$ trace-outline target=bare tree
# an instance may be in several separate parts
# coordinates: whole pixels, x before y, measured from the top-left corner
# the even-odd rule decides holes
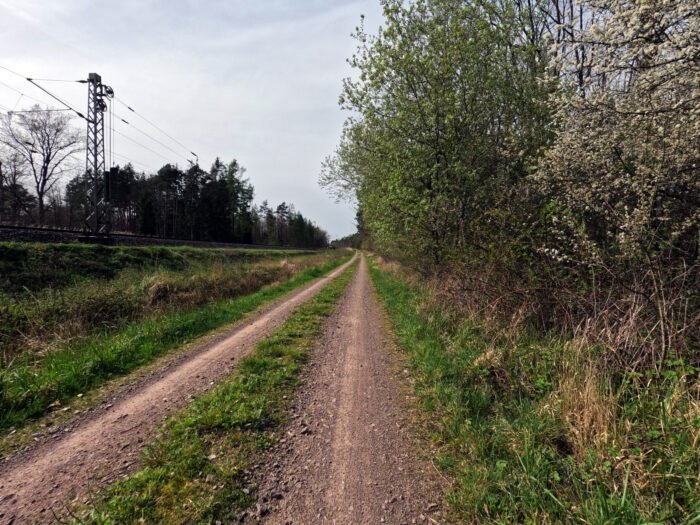
[[[75,155],[83,149],[82,135],[71,126],[71,117],[67,114],[49,110],[43,110],[37,105],[30,111],[9,114],[3,118],[0,127],[0,143],[20,158],[33,180],[38,203],[39,224],[44,222],[45,197],[61,178],[63,174],[75,168]]]
[[[33,196],[28,193],[23,183],[27,175],[23,159],[15,152],[0,148],[0,220],[15,222],[19,221],[22,215],[28,216],[36,200]]]

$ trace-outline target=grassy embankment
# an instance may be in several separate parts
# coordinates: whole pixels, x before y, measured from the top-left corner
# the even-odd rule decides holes
[[[280,437],[275,433],[286,420],[288,407],[309,349],[320,334],[325,319],[331,314],[357,266],[356,262],[307,303],[297,308],[277,332],[257,345],[252,355],[243,360],[228,380],[196,400],[187,408],[168,420],[153,443],[148,446],[143,456],[144,467],[125,479],[114,484],[92,498],[92,509],[74,510],[78,514],[88,514],[75,523],[130,523],[142,520],[147,523],[212,523],[217,520],[227,523],[237,519],[255,501],[247,486],[246,471],[256,462],[256,457]]]
[[[87,246],[2,244],[0,248],[1,284],[0,305],[0,343],[2,350],[0,373],[0,428],[15,425],[46,412],[51,404],[95,387],[111,377],[122,375],[151,361],[159,355],[217,327],[238,320],[245,314],[338,266],[346,253],[281,252],[273,250],[207,250],[187,248],[115,248]]]
[[[460,521],[471,523],[584,523],[599,524],[700,523],[699,473],[700,459],[700,408],[696,370],[680,362],[668,363],[663,377],[610,373],[599,366],[602,349],[587,347],[580,342],[498,327],[488,320],[471,318],[435,297],[434,291],[405,277],[400,270],[373,261],[370,267],[372,280],[386,307],[400,347],[407,352],[416,381],[415,390],[425,414],[425,425],[438,451],[436,463],[455,479],[449,500]]]

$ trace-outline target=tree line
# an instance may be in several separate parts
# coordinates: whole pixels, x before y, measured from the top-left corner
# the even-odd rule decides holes
[[[375,34],[356,29],[357,50],[349,61],[358,73],[345,81],[339,104],[350,113],[337,151],[325,161],[319,182],[333,194],[356,200],[363,232],[348,241],[371,243],[376,250],[414,266],[428,276],[449,271],[461,301],[473,302],[477,309],[500,312],[504,319],[522,315],[540,328],[576,330],[586,325],[588,335],[608,346],[610,362],[623,368],[650,367],[660,371],[666,359],[680,357],[700,343],[698,239],[700,231],[700,19],[696,1],[498,0],[387,0],[384,4],[384,26]]]
[[[274,208],[265,201],[258,205],[253,204],[254,187],[245,176],[245,169],[235,159],[227,164],[217,158],[207,172],[195,163],[184,169],[172,164],[166,164],[155,173],[138,172],[131,164],[117,166],[109,178],[109,199],[113,231],[180,239],[317,248],[328,246],[328,234],[297,211],[291,203],[282,202]],[[78,168],[76,154],[84,151],[82,136],[71,127],[71,119],[64,113],[41,109],[37,105],[30,110],[14,113],[3,117],[0,123],[0,223],[24,225],[39,225],[82,230],[91,211],[89,204],[92,188],[85,173]]]

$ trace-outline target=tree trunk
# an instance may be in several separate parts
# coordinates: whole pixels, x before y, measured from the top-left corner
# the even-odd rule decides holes
[[[45,208],[44,207],[44,193],[37,191],[38,213],[38,221],[40,225],[43,225],[44,223]]]

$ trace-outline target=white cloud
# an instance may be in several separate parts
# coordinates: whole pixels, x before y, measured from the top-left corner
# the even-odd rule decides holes
[[[214,0],[205,3],[193,0],[165,1],[128,0],[119,2],[100,0],[0,0],[0,48],[4,50],[0,64],[35,77],[83,78],[91,71],[98,71],[119,96],[199,154],[205,167],[218,155],[227,161],[234,156],[247,168],[259,200],[293,202],[299,210],[338,237],[353,232],[354,211],[347,206],[334,204],[315,184],[322,159],[332,151],[340,135],[344,116],[336,106],[343,76],[351,74],[345,60],[356,47],[350,35],[364,13],[369,27],[380,24],[379,0],[324,0],[284,1]],[[162,159],[117,137],[116,151],[147,165],[160,166]],[[50,87],[81,108],[85,105],[84,84],[54,84]],[[22,80],[0,71],[0,82],[7,82],[44,101],[46,97]],[[18,95],[0,85],[0,104],[14,106]],[[138,139],[143,138],[123,127],[122,131]]]

